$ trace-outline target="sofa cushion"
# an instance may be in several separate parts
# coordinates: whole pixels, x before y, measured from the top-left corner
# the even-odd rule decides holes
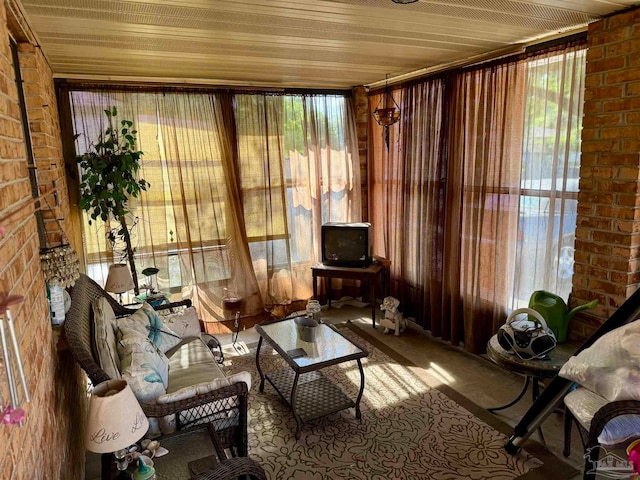
[[[217,378],[225,378],[224,373],[217,363],[214,356],[204,342],[199,338],[185,339],[178,347],[173,350],[169,359],[169,383],[167,389],[167,393],[175,392],[183,388],[203,383],[207,383]]]
[[[116,345],[117,341],[114,327],[116,322],[115,315],[111,306],[105,297],[100,297],[92,301],[93,319],[93,337],[95,352],[98,362],[103,370],[113,379],[118,379],[121,377],[120,370],[121,367]]]
[[[168,376],[169,360],[144,334],[132,329],[121,327],[118,332],[118,352],[120,357],[122,378],[128,382],[139,401],[154,401],[161,395],[165,393],[168,382]]]
[[[169,350],[180,342],[180,337],[164,324],[156,311],[146,302],[132,314],[127,317],[117,319],[117,328],[126,327],[137,331],[147,336],[163,353]]]
[[[231,385],[240,382],[245,382],[249,390],[251,387],[251,373],[244,371],[226,377],[216,378],[210,381],[188,386],[162,395],[157,399],[157,403],[162,404],[184,400],[199,395],[205,394],[223,387]]]
[[[176,312],[163,314],[162,310],[158,312],[161,318],[162,322],[181,338],[197,337],[201,334],[200,325],[197,313],[194,307],[190,307]]]

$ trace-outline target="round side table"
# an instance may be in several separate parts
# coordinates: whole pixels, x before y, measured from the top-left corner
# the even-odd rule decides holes
[[[579,347],[579,344],[571,343],[558,344],[544,359],[523,359],[514,353],[508,352],[500,346],[497,335],[493,335],[487,345],[487,355],[492,362],[506,370],[525,377],[523,388],[516,398],[507,404],[497,407],[488,408],[487,411],[494,412],[508,408],[519,402],[525,395],[530,383],[532,384],[532,401],[536,400],[540,393],[540,380],[554,378],[561,368]],[[539,434],[543,444],[545,443],[541,430],[539,428]]]

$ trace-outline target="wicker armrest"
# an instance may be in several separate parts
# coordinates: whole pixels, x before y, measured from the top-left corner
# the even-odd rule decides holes
[[[169,310],[169,313],[174,313],[175,310],[182,307],[186,308],[191,307],[192,303],[190,299],[185,299],[180,301],[151,307],[156,311],[161,313],[165,313],[164,310]],[[128,316],[134,313],[138,310],[138,307],[134,308],[122,307],[116,314],[116,318],[120,318]]]
[[[246,456],[248,448],[248,385],[241,381],[227,386],[183,400],[162,404],[140,403],[144,413],[149,417],[161,417],[172,414],[176,414],[178,418],[188,412],[194,412],[183,426],[176,418],[177,427],[182,430],[206,426],[212,439],[218,458],[224,459],[226,457],[225,450],[231,449],[234,455]]]
[[[234,480],[248,476],[252,479],[259,480],[268,480],[265,472],[258,462],[248,457],[236,457],[230,459],[224,460],[207,471],[192,477],[191,480]]]
[[[248,394],[247,384],[243,382],[238,382],[220,388],[207,393],[200,394],[190,398],[163,404],[141,402],[140,404],[147,417],[161,417],[209,403],[217,401],[223,401],[237,396],[239,399],[239,407],[242,408],[241,403],[246,401]]]
[[[609,421],[618,416],[631,414],[636,415],[640,415],[640,401],[636,400],[626,400],[624,401],[616,401],[608,403],[599,409],[595,414],[592,420],[589,432],[589,436],[588,445],[597,445],[597,439]]]

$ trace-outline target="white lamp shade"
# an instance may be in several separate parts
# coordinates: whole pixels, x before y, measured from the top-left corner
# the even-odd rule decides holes
[[[97,453],[107,453],[114,452],[127,447],[135,443],[145,435],[149,426],[148,420],[128,384],[123,380],[111,380],[101,383],[94,388],[91,396],[86,434],[86,444],[88,450]]]
[[[132,277],[127,265],[122,263],[120,264],[114,264],[109,267],[109,271],[105,287],[105,290],[112,293],[123,293],[133,289],[134,285]]]

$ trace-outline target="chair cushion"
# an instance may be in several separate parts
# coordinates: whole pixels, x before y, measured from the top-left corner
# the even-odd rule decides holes
[[[609,403],[608,400],[585,388],[578,388],[566,395],[564,401],[566,406],[580,425],[587,430],[590,430],[591,421],[598,410]],[[622,415],[609,421],[598,437],[599,444],[604,445],[618,445],[634,438],[640,438],[640,415]]]
[[[107,299],[102,296],[92,301],[93,317],[93,336],[95,351],[98,362],[107,375],[113,379],[117,379],[121,378],[120,369],[120,360],[117,351],[117,341],[114,327],[116,322],[115,315],[112,308]]]
[[[122,378],[128,382],[136,397],[140,401],[154,401],[161,395],[165,393],[168,382],[168,376],[169,360],[144,334],[132,329],[121,327],[118,332],[118,352],[120,356]]]
[[[173,350],[169,360],[169,384],[167,388],[167,393],[173,393],[183,388],[203,383],[207,383],[217,378],[225,378],[224,373],[217,363],[214,356],[204,342],[199,337],[184,340],[177,348]]]
[[[180,342],[180,336],[175,333],[163,323],[159,315],[146,301],[142,306],[132,314],[127,317],[117,319],[117,328],[124,327],[135,330],[147,336],[163,353],[169,350]]]
[[[199,321],[195,307],[190,307],[174,313],[162,314],[162,311],[159,312],[162,322],[181,338],[198,337],[201,333]]]
[[[576,420],[584,429],[589,430],[592,418],[598,410],[608,403],[607,399],[585,388],[577,388],[566,395],[564,399],[565,404]]]

